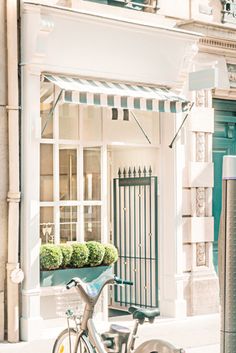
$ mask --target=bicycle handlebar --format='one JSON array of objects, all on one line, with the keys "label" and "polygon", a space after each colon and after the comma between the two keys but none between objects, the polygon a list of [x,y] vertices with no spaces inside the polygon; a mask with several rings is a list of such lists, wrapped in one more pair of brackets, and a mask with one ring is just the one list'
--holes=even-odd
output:
[{"label": "bicycle handlebar", "polygon": [[[114,283],[120,285],[133,285],[133,282],[125,279],[124,280],[118,277],[119,276],[114,276]],[[68,290],[74,287],[77,287],[75,286],[79,283],[74,279],[71,279],[66,285],[66,289],[68,289]]]},{"label": "bicycle handlebar", "polygon": [[116,276],[114,276],[114,280],[116,284],[123,285],[121,284],[128,285],[133,285],[133,282],[125,279],[124,280]]},{"label": "bicycle handlebar", "polygon": [[76,281],[73,279],[69,281],[66,285],[66,289],[69,289],[67,290],[71,289],[71,288],[76,286]]}]

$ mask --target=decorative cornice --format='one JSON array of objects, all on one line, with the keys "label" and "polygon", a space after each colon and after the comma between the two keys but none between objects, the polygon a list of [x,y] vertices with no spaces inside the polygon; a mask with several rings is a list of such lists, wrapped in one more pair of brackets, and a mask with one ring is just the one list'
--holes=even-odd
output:
[{"label": "decorative cornice", "polygon": [[222,89],[216,89],[212,91],[212,97],[215,98],[221,99],[236,100],[236,89],[234,88],[232,88],[228,90]]},{"label": "decorative cornice", "polygon": [[206,38],[200,38],[199,43],[200,46],[204,46],[214,48],[226,50],[232,50],[235,54],[236,50],[236,41],[232,41],[220,39],[208,37],[204,37]]}]

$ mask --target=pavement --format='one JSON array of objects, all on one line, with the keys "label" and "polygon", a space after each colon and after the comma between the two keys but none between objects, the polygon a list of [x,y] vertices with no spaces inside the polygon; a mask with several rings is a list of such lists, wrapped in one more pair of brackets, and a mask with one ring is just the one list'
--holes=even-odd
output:
[{"label": "pavement", "polygon": [[[153,324],[145,324],[139,327],[137,345],[148,339],[155,338],[166,340],[178,347],[183,347],[187,353],[220,353],[220,321],[219,314],[212,314],[214,315],[209,315],[190,317],[181,319],[165,318],[157,318]],[[51,324],[44,331],[40,339],[30,342],[22,342],[14,344],[10,343],[0,343],[0,353],[51,353],[53,344],[57,334],[63,329],[62,324],[64,322],[63,327],[66,322],[60,320],[60,326],[57,322],[52,320]],[[132,327],[133,322],[131,316],[120,316],[111,319],[108,321],[129,327]],[[97,322],[97,327],[101,327],[101,322]]]}]

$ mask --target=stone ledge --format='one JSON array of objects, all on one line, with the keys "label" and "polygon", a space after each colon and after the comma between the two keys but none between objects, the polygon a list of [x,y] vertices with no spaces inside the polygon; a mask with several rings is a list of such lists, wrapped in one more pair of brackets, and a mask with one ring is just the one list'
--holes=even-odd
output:
[{"label": "stone ledge", "polygon": [[191,116],[189,120],[189,124],[188,126],[189,130],[196,132],[203,132],[214,133],[214,109],[212,108],[196,108],[191,112]]},{"label": "stone ledge", "polygon": [[188,243],[207,242],[212,242],[214,238],[214,217],[186,217],[188,218],[183,218],[183,243]]},{"label": "stone ledge", "polygon": [[186,172],[188,176],[184,182],[183,188],[184,187],[204,187],[208,188],[208,187],[212,188],[214,185],[214,166],[212,162],[190,162],[187,167],[188,168],[184,170],[184,174]]}]

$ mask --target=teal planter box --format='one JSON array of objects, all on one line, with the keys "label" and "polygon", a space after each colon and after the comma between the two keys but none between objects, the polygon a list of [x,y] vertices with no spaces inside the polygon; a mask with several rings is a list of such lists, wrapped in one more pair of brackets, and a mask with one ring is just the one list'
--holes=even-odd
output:
[{"label": "teal planter box", "polygon": [[102,274],[105,273],[112,274],[113,270],[112,266],[99,266],[95,267],[86,267],[82,268],[62,269],[47,271],[40,271],[40,283],[41,287],[45,287],[54,286],[64,285],[70,281],[73,277],[78,277],[85,282],[90,282],[97,278]]}]

